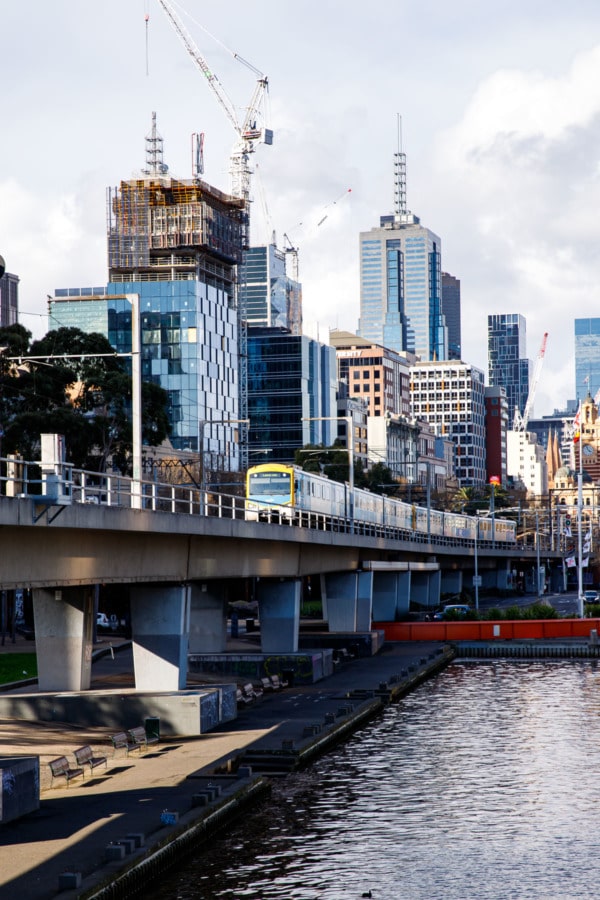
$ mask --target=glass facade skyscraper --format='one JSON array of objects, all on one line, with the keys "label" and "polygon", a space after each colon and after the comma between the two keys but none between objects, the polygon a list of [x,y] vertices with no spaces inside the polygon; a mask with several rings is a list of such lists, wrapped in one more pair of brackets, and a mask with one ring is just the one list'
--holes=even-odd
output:
[{"label": "glass facade skyscraper", "polygon": [[49,304],[50,328],[76,327],[88,333],[96,332],[104,335],[119,353],[131,352],[132,336],[132,306],[126,294],[138,294],[140,298],[140,325],[143,380],[157,383],[167,391],[171,443],[176,450],[204,451],[211,466],[217,468],[237,468],[239,453],[239,423],[226,424],[238,418],[238,357],[236,309],[217,288],[198,281],[112,283],[90,295],[79,289],[57,290]]},{"label": "glass facade skyscraper", "polygon": [[275,244],[253,247],[245,251],[243,261],[238,269],[239,295],[249,326],[275,327],[288,329],[292,334],[298,335],[302,333],[302,302],[301,285],[287,276],[285,252],[278,250]]},{"label": "glass facade skyscraper", "polygon": [[448,330],[448,358],[458,360],[462,359],[461,334],[461,281],[448,273],[442,272],[442,310]]},{"label": "glass facade skyscraper", "polygon": [[530,361],[525,357],[526,349],[526,319],[520,314],[498,314],[488,316],[488,374],[490,387],[504,387],[507,401],[509,427],[512,428],[516,409],[523,414],[529,393]]},{"label": "glass facade skyscraper", "polygon": [[439,237],[419,223],[419,219],[412,214],[381,216],[380,226],[360,234],[360,316],[358,332],[361,337],[400,353],[406,351],[416,354],[424,361],[446,359],[448,354],[447,330],[442,308],[441,245]]},{"label": "glass facade skyscraper", "polygon": [[575,343],[575,380],[576,396],[579,400],[583,400],[589,392],[594,399],[600,388],[600,318],[579,318],[574,321]]},{"label": "glass facade skyscraper", "polygon": [[282,330],[253,328],[248,331],[248,407],[250,423],[249,443],[250,461],[256,464],[263,462],[293,463],[295,451],[309,443],[330,446],[338,434],[336,390],[337,382],[335,349],[306,336],[294,336]]},{"label": "glass facade skyscraper", "polygon": [[18,320],[18,288],[19,280],[18,276],[6,272],[0,279],[0,327],[5,327],[11,325],[16,324]]}]

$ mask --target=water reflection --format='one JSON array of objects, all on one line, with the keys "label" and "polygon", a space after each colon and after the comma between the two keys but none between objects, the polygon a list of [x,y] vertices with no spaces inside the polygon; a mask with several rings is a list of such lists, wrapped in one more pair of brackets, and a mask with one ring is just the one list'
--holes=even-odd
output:
[{"label": "water reflection", "polygon": [[600,863],[598,859],[596,774],[600,769],[600,719],[599,674],[595,662],[496,662],[455,664],[393,707],[345,745],[304,772],[274,783],[273,797],[235,829],[175,875],[151,896],[156,900],[198,898],[236,900],[341,900],[360,897],[370,890],[374,900],[505,900],[511,898],[543,900],[591,898],[599,895]]}]

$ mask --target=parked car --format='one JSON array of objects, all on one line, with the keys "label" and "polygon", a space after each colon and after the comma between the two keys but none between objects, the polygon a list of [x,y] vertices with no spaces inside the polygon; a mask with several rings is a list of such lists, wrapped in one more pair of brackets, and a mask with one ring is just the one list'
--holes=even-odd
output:
[{"label": "parked car", "polygon": [[584,593],[584,602],[586,603],[593,604],[600,603],[600,594],[595,590],[586,590]]},{"label": "parked car", "polygon": [[450,604],[444,606],[442,610],[434,614],[434,620],[438,621],[441,620],[459,618],[464,618],[470,611],[470,607],[466,604]]}]

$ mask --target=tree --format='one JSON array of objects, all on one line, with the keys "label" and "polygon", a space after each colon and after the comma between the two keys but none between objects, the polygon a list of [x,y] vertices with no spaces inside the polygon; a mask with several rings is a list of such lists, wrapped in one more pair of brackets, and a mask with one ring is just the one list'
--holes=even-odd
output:
[{"label": "tree", "polygon": [[[78,467],[104,471],[109,461],[120,472],[131,474],[132,425],[130,417],[132,386],[125,361],[117,355],[105,336],[95,333],[87,334],[75,328],[62,328],[29,345],[31,334],[18,326],[0,330],[0,345],[6,348],[0,368],[0,420],[4,431],[3,452],[18,453],[25,459],[35,459],[39,455],[40,433],[64,433],[68,460]],[[145,443],[156,446],[168,435],[167,394],[160,386],[152,383],[142,383],[143,423],[142,438]],[[21,357],[20,363],[6,360],[7,356]]]}]

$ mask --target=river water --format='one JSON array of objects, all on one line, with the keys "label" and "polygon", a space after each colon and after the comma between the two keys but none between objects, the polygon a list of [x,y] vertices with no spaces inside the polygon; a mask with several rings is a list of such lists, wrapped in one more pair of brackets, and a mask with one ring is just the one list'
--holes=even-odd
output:
[{"label": "river water", "polygon": [[370,891],[374,900],[575,900],[600,897],[600,671],[594,661],[458,662],[385,711],[383,715],[308,770],[275,782],[271,799],[249,815],[226,836],[168,878],[155,892],[145,895],[156,900],[347,900],[353,900]]}]

